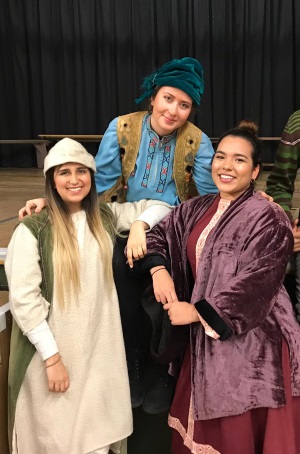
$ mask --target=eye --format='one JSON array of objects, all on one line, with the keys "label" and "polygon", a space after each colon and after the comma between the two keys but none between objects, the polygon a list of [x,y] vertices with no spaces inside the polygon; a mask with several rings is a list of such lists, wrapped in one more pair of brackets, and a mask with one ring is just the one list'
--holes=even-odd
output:
[{"label": "eye", "polygon": [[223,160],[224,158],[224,156],[220,154],[215,153],[217,154],[215,154],[215,159]]},{"label": "eye", "polygon": [[181,106],[184,110],[190,109],[190,105],[185,103],[182,103]]},{"label": "eye", "polygon": [[245,159],[241,158],[236,158],[236,161],[240,163],[242,163],[246,162]]},{"label": "eye", "polygon": [[78,173],[83,174],[85,174],[87,171],[87,169],[81,168],[82,169],[78,169]]},{"label": "eye", "polygon": [[68,170],[61,170],[57,173],[60,175],[67,175],[68,174]]},{"label": "eye", "polygon": [[167,95],[166,96],[165,94],[164,99],[169,102],[173,100],[172,99],[171,96]]}]

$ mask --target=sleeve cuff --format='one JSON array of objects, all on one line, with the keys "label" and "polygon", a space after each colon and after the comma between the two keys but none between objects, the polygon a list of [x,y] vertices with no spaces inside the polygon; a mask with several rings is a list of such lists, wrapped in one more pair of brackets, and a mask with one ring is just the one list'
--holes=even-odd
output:
[{"label": "sleeve cuff", "polygon": [[151,268],[162,265],[169,269],[167,261],[163,256],[157,255],[148,255],[142,259],[134,262],[134,266],[132,269],[133,273],[138,276],[142,276],[148,273],[149,272]]},{"label": "sleeve cuff", "polygon": [[230,337],[233,331],[231,329],[224,321],[210,304],[204,299],[196,303],[195,307],[197,311],[209,325],[212,329],[216,331],[220,336],[219,340],[223,341]]},{"label": "sleeve cuff", "polygon": [[33,344],[43,360],[45,360],[57,353],[58,353],[58,348],[52,333],[48,324],[45,319],[41,324],[29,331],[27,334],[29,341]]}]

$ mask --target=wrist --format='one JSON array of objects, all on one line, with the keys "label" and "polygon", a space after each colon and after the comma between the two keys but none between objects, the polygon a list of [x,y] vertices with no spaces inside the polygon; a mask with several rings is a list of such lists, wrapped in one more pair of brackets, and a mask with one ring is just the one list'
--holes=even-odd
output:
[{"label": "wrist", "polygon": [[163,265],[159,265],[157,266],[156,266],[150,269],[150,273],[152,277],[155,273],[156,273],[162,270],[166,270],[166,267]]},{"label": "wrist", "polygon": [[134,225],[140,225],[138,226],[142,227],[143,230],[148,230],[150,228],[149,223],[148,225],[145,221],[141,220],[136,220],[131,224]]},{"label": "wrist", "polygon": [[193,322],[198,322],[200,321],[200,317],[201,317],[196,308],[193,304],[192,307],[192,314]]},{"label": "wrist", "polygon": [[61,361],[61,357],[59,353],[57,353],[48,358],[44,361],[45,367],[46,368],[50,367],[56,364]]}]

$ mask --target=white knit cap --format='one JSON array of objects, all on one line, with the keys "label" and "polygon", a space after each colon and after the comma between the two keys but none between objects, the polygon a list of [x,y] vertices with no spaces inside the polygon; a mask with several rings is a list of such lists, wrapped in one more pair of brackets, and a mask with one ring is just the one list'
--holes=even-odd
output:
[{"label": "white knit cap", "polygon": [[44,161],[44,176],[51,167],[61,165],[68,162],[72,162],[81,164],[93,170],[94,174],[96,171],[96,167],[94,157],[78,142],[70,138],[64,138],[57,143],[51,148]]}]

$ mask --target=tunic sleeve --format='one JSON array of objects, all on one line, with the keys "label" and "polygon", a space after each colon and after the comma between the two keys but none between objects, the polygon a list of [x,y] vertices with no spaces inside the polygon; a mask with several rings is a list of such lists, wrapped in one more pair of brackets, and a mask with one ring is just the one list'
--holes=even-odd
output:
[{"label": "tunic sleeve", "polygon": [[100,194],[109,189],[115,184],[118,178],[122,173],[122,169],[120,157],[120,153],[117,132],[117,122],[118,118],[115,118],[109,125],[101,141],[98,152],[95,158],[96,166],[97,171],[95,175],[95,179],[97,191]]},{"label": "tunic sleeve", "polygon": [[214,153],[211,141],[206,134],[202,133],[202,140],[194,162],[194,171],[193,175],[198,191],[200,195],[204,195],[214,193],[218,193],[218,189],[214,183],[211,174],[211,163]]},{"label": "tunic sleeve", "polygon": [[25,225],[20,224],[15,231],[8,246],[7,255],[5,262],[5,271],[7,276],[10,292],[10,296],[11,310],[14,317],[21,330],[26,334],[31,330],[39,325],[47,318],[50,304],[42,297],[40,285],[42,281],[42,277],[39,262],[38,244],[36,239]]},{"label": "tunic sleeve", "polygon": [[252,235],[248,240],[244,250],[239,257],[238,269],[236,275],[220,288],[219,287],[208,296],[206,300],[232,330],[237,334],[242,334],[258,326],[267,316],[271,310],[276,300],[276,295],[281,287],[285,274],[286,266],[293,249],[293,238],[291,230],[286,224],[279,222],[272,227],[265,225],[258,225]]},{"label": "tunic sleeve", "polygon": [[172,209],[172,207],[166,203],[155,200],[144,200],[146,199],[135,202],[127,202],[120,204],[116,202],[108,204],[114,214],[116,218],[118,231],[129,231],[132,223],[139,218],[148,224],[151,228],[157,223],[163,219]]},{"label": "tunic sleeve", "polygon": [[292,197],[294,192],[296,175],[300,164],[300,111],[295,111],[289,119],[287,124],[284,129],[278,149],[276,154],[274,167],[268,178],[266,189],[267,194],[271,195],[276,203],[280,204],[291,218]]}]

